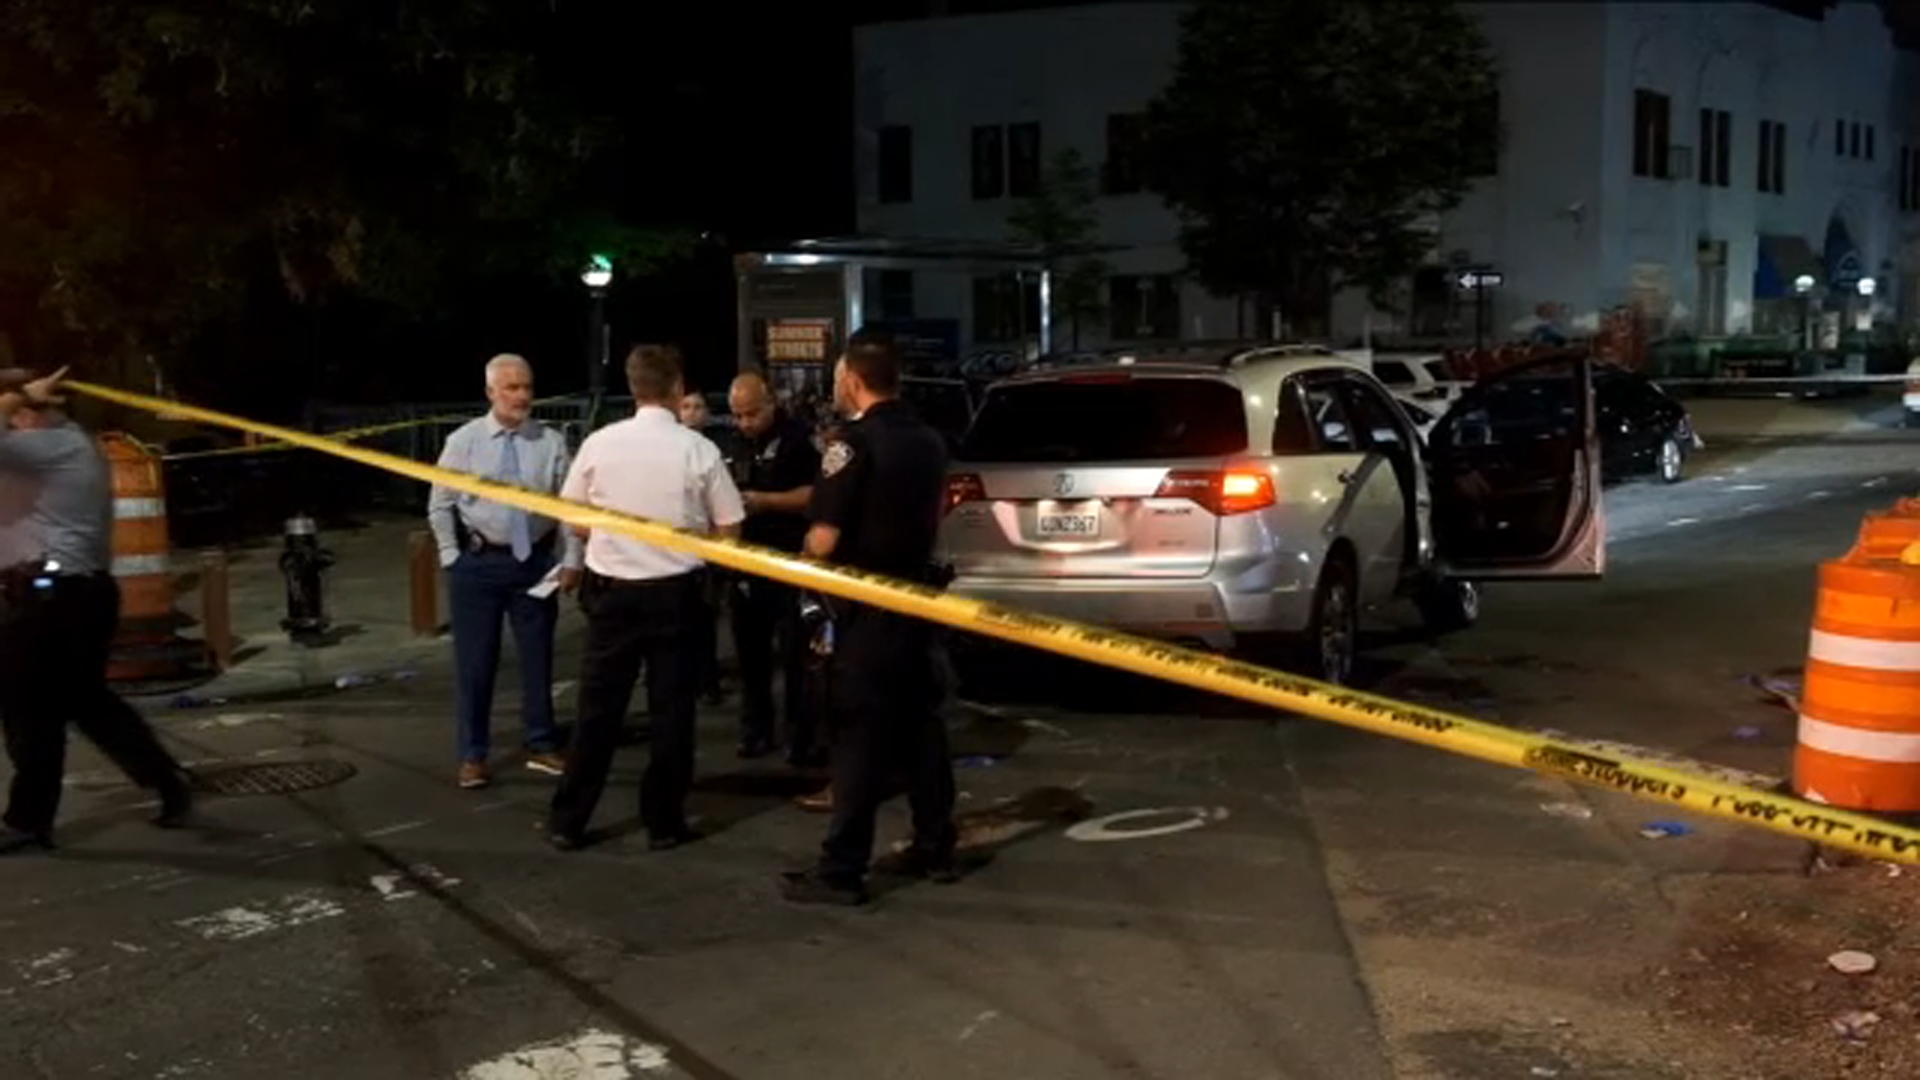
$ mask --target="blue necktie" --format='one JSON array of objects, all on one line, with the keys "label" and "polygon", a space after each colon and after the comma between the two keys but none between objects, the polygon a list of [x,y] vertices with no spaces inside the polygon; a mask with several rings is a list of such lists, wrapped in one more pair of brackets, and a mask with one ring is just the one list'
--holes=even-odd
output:
[{"label": "blue necktie", "polygon": [[[525,562],[532,554],[531,522],[528,513],[516,507],[508,507],[509,542],[511,551],[517,561]],[[501,457],[500,482],[524,487],[520,469],[516,433],[510,431],[505,434],[505,442]]]}]

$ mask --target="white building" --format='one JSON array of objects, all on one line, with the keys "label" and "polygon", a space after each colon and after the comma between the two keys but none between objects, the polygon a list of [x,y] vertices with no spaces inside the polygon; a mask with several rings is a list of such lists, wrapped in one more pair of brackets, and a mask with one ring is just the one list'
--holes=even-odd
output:
[{"label": "white building", "polygon": [[[1490,325],[1501,332],[1537,312],[1573,326],[1632,302],[1669,331],[1707,336],[1788,329],[1801,317],[1794,279],[1812,276],[1814,297],[1854,321],[1869,309],[1881,323],[1920,316],[1920,58],[1897,47],[1880,5],[1869,0],[1798,3],[1468,3],[1499,57],[1505,146],[1498,170],[1441,221],[1431,266],[1415,275],[1399,313],[1372,313],[1360,297],[1335,300],[1332,335],[1472,333],[1472,301],[1455,286],[1460,266],[1495,267],[1504,280],[1490,295]],[[1110,325],[1081,338],[1239,337],[1258,333],[1247,311],[1182,279],[1175,216],[1130,175],[1126,147],[1135,118],[1169,78],[1178,45],[1179,3],[1119,1],[892,22],[859,27],[854,46],[860,232],[878,236],[1005,241],[1011,201],[1034,186],[1043,162],[1067,146],[1103,168],[1102,232],[1111,254]],[[866,286],[868,308],[887,318],[955,316],[969,350],[1020,338],[1022,301],[1007,284],[895,272]],[[1873,299],[1861,299],[1860,279],[1873,278]]]}]

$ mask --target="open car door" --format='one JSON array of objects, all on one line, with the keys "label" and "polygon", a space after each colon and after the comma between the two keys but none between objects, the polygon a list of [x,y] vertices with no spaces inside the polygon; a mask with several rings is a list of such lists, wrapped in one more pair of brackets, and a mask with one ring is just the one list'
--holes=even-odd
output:
[{"label": "open car door", "polygon": [[1428,436],[1428,460],[1432,499],[1432,523],[1438,567],[1448,577],[1478,580],[1510,578],[1592,579],[1603,574],[1605,558],[1605,536],[1591,356],[1582,349],[1521,365],[1476,383],[1444,414]]}]

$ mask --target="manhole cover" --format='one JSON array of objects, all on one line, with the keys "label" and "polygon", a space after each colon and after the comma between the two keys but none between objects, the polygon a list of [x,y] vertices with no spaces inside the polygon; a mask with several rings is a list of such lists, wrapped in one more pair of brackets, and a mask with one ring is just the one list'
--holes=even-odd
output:
[{"label": "manhole cover", "polygon": [[312,761],[201,766],[194,770],[194,785],[197,791],[230,796],[285,794],[312,790],[338,784],[355,775],[356,767],[343,761],[324,759]]}]

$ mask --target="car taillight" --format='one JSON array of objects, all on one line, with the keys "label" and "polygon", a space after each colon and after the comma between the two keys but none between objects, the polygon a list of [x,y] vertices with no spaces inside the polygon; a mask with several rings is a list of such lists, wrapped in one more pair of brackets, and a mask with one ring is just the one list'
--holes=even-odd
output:
[{"label": "car taillight", "polygon": [[1906,392],[1911,393],[1920,393],[1920,380],[1908,380],[1905,385]]},{"label": "car taillight", "polygon": [[984,486],[979,476],[975,474],[952,474],[947,478],[945,508],[946,513],[965,503],[985,500]]},{"label": "car taillight", "polygon": [[1176,470],[1169,473],[1159,486],[1155,497],[1170,498],[1186,498],[1220,516],[1248,513],[1274,505],[1278,499],[1271,477],[1264,472],[1248,469],[1222,470]]}]

